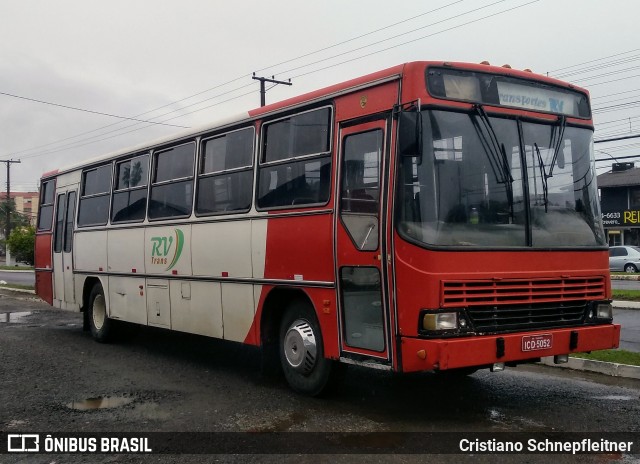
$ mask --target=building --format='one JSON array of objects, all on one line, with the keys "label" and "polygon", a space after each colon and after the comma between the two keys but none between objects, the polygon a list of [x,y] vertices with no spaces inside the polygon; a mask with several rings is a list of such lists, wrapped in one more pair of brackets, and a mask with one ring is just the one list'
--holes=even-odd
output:
[{"label": "building", "polygon": [[608,238],[609,246],[620,245],[627,245],[640,246],[640,168],[635,168],[634,163],[613,163],[611,171],[596,177],[600,193],[603,225]]},{"label": "building", "polygon": [[[30,224],[35,226],[39,202],[39,192],[10,192],[10,196],[14,201],[16,212],[29,220]],[[0,192],[0,202],[4,202],[7,196],[6,192]],[[4,231],[0,231],[0,235],[4,235]]]}]

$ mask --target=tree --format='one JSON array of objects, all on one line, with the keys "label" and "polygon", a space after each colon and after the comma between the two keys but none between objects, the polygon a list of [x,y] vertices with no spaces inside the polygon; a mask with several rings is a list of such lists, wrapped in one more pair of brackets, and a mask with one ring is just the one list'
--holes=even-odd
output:
[{"label": "tree", "polygon": [[33,226],[25,226],[13,229],[7,243],[13,257],[15,258],[16,262],[24,262],[32,266],[34,262],[35,228]]},{"label": "tree", "polygon": [[9,210],[10,214],[11,223],[12,229],[21,227],[29,225],[29,219],[24,215],[18,212],[16,208],[14,200],[11,198],[7,201],[5,197],[0,203],[0,234],[6,234],[7,210]]}]

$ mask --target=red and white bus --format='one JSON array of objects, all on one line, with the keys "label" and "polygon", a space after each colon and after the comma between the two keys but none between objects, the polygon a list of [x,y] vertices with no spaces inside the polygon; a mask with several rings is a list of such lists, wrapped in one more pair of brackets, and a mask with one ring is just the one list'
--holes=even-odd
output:
[{"label": "red and white bus", "polygon": [[481,64],[414,61],[265,107],[188,133],[128,149],[43,175],[36,242],[36,293],[55,307],[84,312],[86,326],[98,341],[107,341],[123,322],[160,327],[255,345],[279,356],[286,378],[295,390],[314,395],[322,392],[341,363],[401,372],[432,371],[467,373],[479,368],[498,369],[552,355],[561,363],[570,353],[618,347],[620,326],[613,324],[607,247],[599,211],[593,150],[593,124],[587,90],[530,72]]}]

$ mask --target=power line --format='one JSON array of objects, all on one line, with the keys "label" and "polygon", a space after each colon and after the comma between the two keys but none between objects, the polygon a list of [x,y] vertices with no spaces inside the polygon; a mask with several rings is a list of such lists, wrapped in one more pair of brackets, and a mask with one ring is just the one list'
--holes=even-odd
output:
[{"label": "power line", "polygon": [[[138,127],[140,128],[129,130],[129,131],[103,138],[86,142],[75,146],[58,148],[45,152],[22,156],[21,160],[57,153],[69,149],[78,148],[95,143],[107,140],[141,130],[148,127]],[[185,114],[166,119],[165,121],[171,120],[206,109],[249,95],[254,93],[253,89],[252,91],[218,102],[203,108],[201,108]],[[133,127],[132,125],[127,127]],[[76,143],[82,142],[80,141]]]},{"label": "power line", "polygon": [[[636,98],[640,97],[640,94],[634,95],[636,94],[625,97],[612,99],[603,102],[600,104],[607,104],[616,102],[621,101],[625,101],[629,99],[630,98]],[[594,109],[598,109],[599,107],[598,108],[594,108]]]},{"label": "power line", "polygon": [[628,156],[620,156],[616,157],[606,158],[595,159],[595,162],[603,162],[615,160],[630,159],[639,158],[640,156],[640,155],[632,155]]},{"label": "power line", "polygon": [[170,124],[165,124],[146,120],[142,120],[134,118],[122,116],[96,111],[60,104],[26,97],[8,93],[4,92],[0,92],[0,95],[2,95],[24,100],[38,103],[83,112],[105,116],[116,118],[124,120],[128,120],[148,123],[153,124],[166,125],[174,127],[185,128],[189,128],[186,126],[182,126]]},{"label": "power line", "polygon": [[614,75],[630,71],[640,69],[640,65],[635,67],[631,67],[600,74],[593,76],[584,78],[579,80],[578,82],[584,82],[589,80],[596,79],[607,76]]},{"label": "power line", "polygon": [[555,72],[573,68],[576,67],[591,63],[597,62],[602,60],[635,52],[640,51],[640,49],[634,49],[629,51],[611,55],[593,60],[588,61],[565,67],[549,71],[548,73],[555,73]]},{"label": "power line", "polygon": [[443,6],[400,21],[366,33],[331,45],[299,56],[291,59],[286,60],[276,64],[257,70],[256,73],[265,71],[272,68],[314,55],[359,39],[396,26],[413,20],[434,12],[445,9],[456,4],[461,3],[466,0],[458,0]]},{"label": "power line", "polygon": [[[500,0],[493,3],[450,17],[421,27],[413,30],[404,32],[400,34],[365,45],[342,53],[307,64],[283,71],[282,74],[287,74],[294,71],[327,61],[362,50],[397,38],[411,34],[417,31],[443,23],[475,12],[495,5],[506,1],[508,0]],[[391,47],[392,48],[410,43],[414,41],[429,37],[436,34],[432,34],[427,36]],[[462,25],[467,25],[473,22],[465,23]],[[321,68],[320,70],[328,69],[326,68]],[[380,53],[381,51],[372,53]],[[369,56],[370,55],[364,55],[364,57]],[[487,19],[486,18],[479,18],[481,19]],[[313,72],[320,71],[317,70]],[[356,59],[363,58],[361,57]],[[344,62],[339,64],[346,63]]]},{"label": "power line", "polygon": [[448,28],[440,31],[405,42],[360,56],[308,72],[291,77],[293,78],[297,78],[335,67],[371,56],[380,53],[387,51],[421,40],[468,25],[474,23],[512,11],[537,2],[541,0],[534,0],[527,3],[505,10],[454,26]]},{"label": "power line", "polygon": [[633,90],[629,90],[615,93],[601,96],[593,97],[591,99],[592,101],[595,100],[612,96],[615,96],[623,94],[628,93],[639,91],[640,91],[640,89],[631,89]]},{"label": "power line", "polygon": [[[426,36],[416,40],[422,39],[450,30],[454,29],[494,16],[519,8],[526,6],[532,3],[535,3],[540,0],[536,0],[526,4],[520,5],[516,7],[506,10],[472,21],[450,28],[446,30],[437,32],[437,33]],[[244,74],[243,76],[233,79],[225,83],[215,87],[206,90],[185,98],[178,101],[184,101],[189,99],[195,96],[200,95],[209,91],[213,89],[218,88],[246,77]],[[460,2],[454,2],[437,9],[431,10],[431,12],[446,8]],[[430,12],[427,12],[402,21],[394,24],[400,24],[407,21],[423,15]],[[156,110],[171,105],[168,104],[158,108],[140,114],[147,114]],[[321,71],[328,68],[323,68],[321,69],[312,71],[308,73],[302,75],[306,75]],[[26,149],[17,153],[22,153],[30,151],[36,149],[35,147],[30,149]],[[27,156],[30,157],[41,156],[41,153],[35,153]],[[45,146],[55,145],[55,144],[61,142],[60,141],[56,142],[52,142],[48,144],[44,145]],[[363,36],[359,36],[344,42],[339,43],[342,44],[361,37]],[[61,141],[67,140],[78,137],[83,134],[79,134],[81,135],[70,137]],[[324,49],[308,54],[302,56],[304,57],[308,56],[311,54],[317,53],[323,50]],[[186,113],[177,117],[187,116],[185,115],[191,114],[196,111],[191,111],[193,112]],[[506,0],[501,0],[500,2],[496,2],[487,6],[491,6]],[[165,114],[173,113],[171,112],[181,111],[181,109],[177,109]],[[202,103],[200,101],[188,106],[190,106]],[[448,19],[451,19],[462,15],[456,15]],[[400,44],[390,48],[395,48],[404,44]],[[311,63],[304,66],[307,67],[312,65],[315,63]],[[97,129],[86,133],[94,132],[101,129]],[[391,26],[379,29],[380,30],[384,30]],[[374,53],[379,53],[387,49],[381,50]],[[165,121],[177,118],[170,118],[163,121]],[[162,115],[152,118],[155,119],[162,116]],[[83,141],[81,140],[73,143],[79,143]],[[405,43],[410,43],[416,41],[414,40]],[[478,8],[470,11],[475,11],[481,8]],[[126,129],[126,128],[118,129],[118,131]],[[121,135],[123,135],[132,131],[128,131]],[[100,137],[105,134],[102,134],[95,137]],[[57,149],[52,151],[55,152],[60,150]],[[49,151],[43,154],[52,153]],[[334,67],[338,65],[334,65],[329,67]],[[117,123],[110,125],[112,126],[119,123]],[[83,146],[87,144],[83,144],[79,146]],[[37,148],[41,148],[43,146],[37,147]],[[132,127],[131,125],[126,127]],[[100,139],[96,141],[104,140]],[[370,56],[371,54],[365,55]],[[265,69],[270,69],[268,68],[262,68]],[[369,35],[368,33],[364,35]],[[326,48],[331,48],[330,46]],[[353,61],[352,59],[348,61]],[[379,31],[377,30],[372,32]],[[209,108],[207,107],[202,109]],[[464,14],[468,14],[468,12]],[[288,62],[292,60],[288,60]],[[25,157],[21,157],[24,159]]]},{"label": "power line", "polygon": [[640,138],[640,134],[635,134],[631,135],[605,139],[594,140],[594,143],[601,143],[614,141],[632,139],[636,138]]},{"label": "power line", "polygon": [[624,103],[614,105],[601,107],[593,110],[593,114],[616,110],[626,108],[640,105],[640,101],[634,101],[630,102]]},{"label": "power line", "polygon": [[636,61],[640,58],[640,55],[636,55],[623,59],[610,61],[606,62],[593,66],[578,69],[570,72],[554,75],[555,78],[564,79],[569,76],[582,74],[601,69],[607,68],[611,68],[615,66]]},{"label": "power line", "polygon": [[594,87],[600,85],[616,82],[637,77],[640,77],[640,73],[636,75],[628,76],[623,78],[615,79],[607,81],[591,84],[589,84],[589,87]]},{"label": "power line", "polygon": [[[295,58],[258,70],[258,72],[268,69],[318,53],[358,39],[389,28],[409,21],[433,12],[447,8],[465,0],[459,0],[446,5],[406,19],[385,27],[352,38]],[[223,83],[172,102],[136,115],[135,118],[154,112],[167,107],[190,99],[208,92],[225,86],[246,78],[252,74],[244,74]],[[63,139],[27,149],[22,150],[14,153],[18,154],[53,145],[57,143],[69,140],[119,124],[121,122],[117,122],[96,129],[71,136]],[[164,115],[154,116],[154,119],[161,117]],[[197,102],[187,107],[200,103]]]},{"label": "power line", "polygon": [[605,122],[601,123],[598,124],[601,125],[606,125],[617,122],[622,121],[627,121],[630,119],[636,119],[640,118],[640,115],[635,115],[637,116],[633,116],[619,119]]}]

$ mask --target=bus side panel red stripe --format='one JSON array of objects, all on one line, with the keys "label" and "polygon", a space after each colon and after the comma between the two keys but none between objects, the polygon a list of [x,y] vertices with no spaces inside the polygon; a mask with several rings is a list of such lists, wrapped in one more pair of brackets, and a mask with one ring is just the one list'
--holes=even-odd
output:
[{"label": "bus side panel red stripe", "polygon": [[[333,214],[316,215],[269,218],[267,228],[264,279],[291,280],[293,288],[301,288],[312,302],[322,331],[325,348],[325,356],[333,358],[337,358],[339,352],[336,338],[337,328],[337,304],[334,288],[311,288],[298,286],[296,282],[305,281],[334,282],[333,249],[332,233],[333,221]],[[264,303],[273,286],[263,286],[253,324],[246,337],[245,344],[260,345],[260,324]]]},{"label": "bus side panel red stripe", "polygon": [[52,269],[52,233],[36,234],[35,243],[35,261],[34,265],[36,269]]},{"label": "bus side panel red stripe", "polygon": [[36,234],[35,245],[35,266],[36,270],[35,275],[35,291],[38,296],[51,305],[53,304],[53,286],[52,281],[53,277],[52,270],[52,233]]}]

